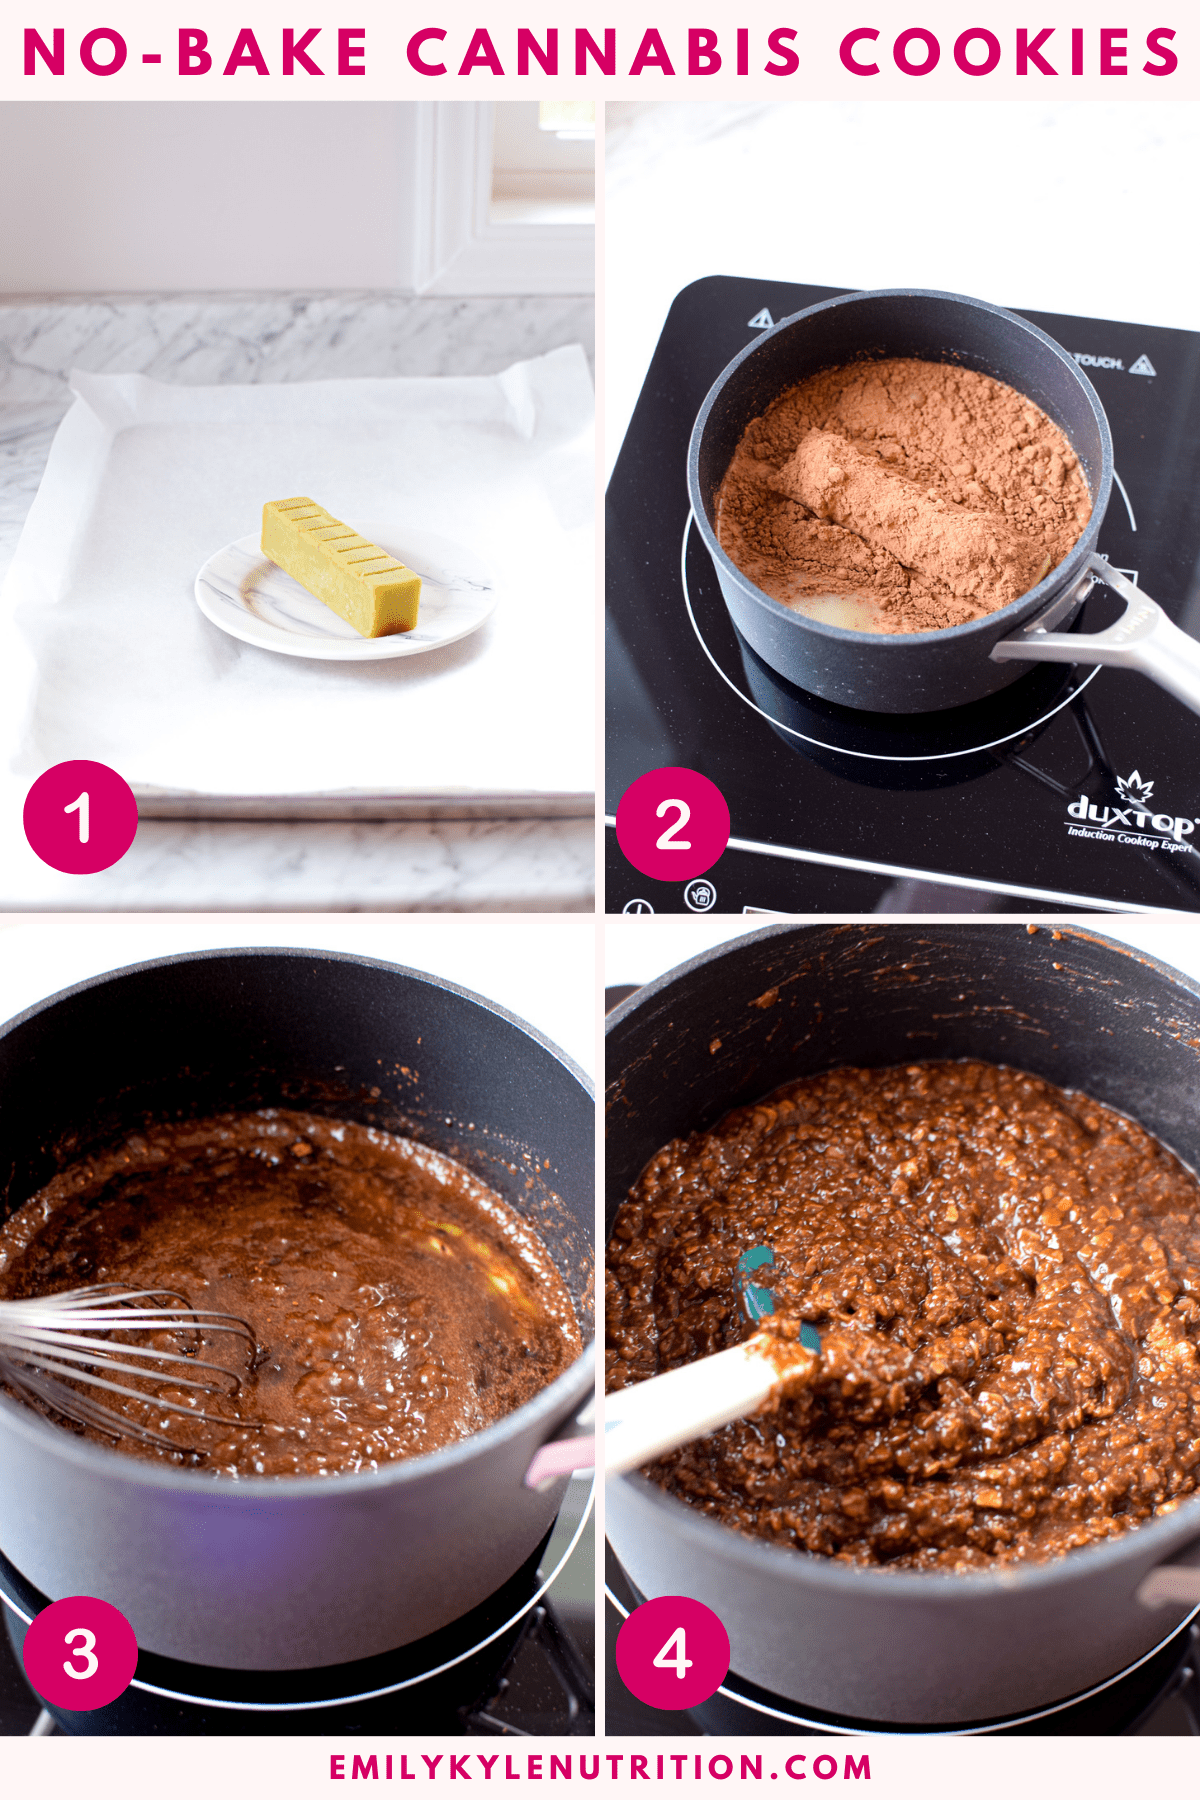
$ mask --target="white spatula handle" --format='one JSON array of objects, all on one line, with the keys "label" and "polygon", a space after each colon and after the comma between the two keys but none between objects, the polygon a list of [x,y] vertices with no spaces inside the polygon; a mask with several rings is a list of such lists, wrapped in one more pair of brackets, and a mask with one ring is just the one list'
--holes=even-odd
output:
[{"label": "white spatula handle", "polygon": [[778,1386],[781,1375],[753,1339],[605,1397],[605,1472],[608,1477],[629,1472],[672,1450],[758,1409]]}]

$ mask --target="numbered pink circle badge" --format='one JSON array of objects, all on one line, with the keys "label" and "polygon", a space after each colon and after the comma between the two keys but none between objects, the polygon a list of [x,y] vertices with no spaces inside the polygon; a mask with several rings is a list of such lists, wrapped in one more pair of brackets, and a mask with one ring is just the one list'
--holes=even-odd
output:
[{"label": "numbered pink circle badge", "polygon": [[125,1691],[137,1670],[138,1648],[133,1628],[115,1606],[94,1597],[76,1596],[55,1601],[34,1618],[26,1633],[23,1649],[24,1672],[36,1692],[49,1704],[73,1711],[91,1711],[110,1703]]},{"label": "numbered pink circle badge", "polygon": [[42,861],[63,873],[94,874],[112,866],[130,849],[138,827],[137,803],[131,788],[116,771],[99,762],[81,760],[58,763],[33,782],[25,801],[23,817],[25,833],[30,846]]},{"label": "numbered pink circle badge", "polygon": [[630,785],[619,802],[616,818],[616,833],[623,855],[640,873],[664,881],[689,881],[711,868],[724,852],[730,835],[730,813],[721,791],[708,779],[692,769],[668,766],[648,772]]},{"label": "numbered pink circle badge", "polygon": [[731,1643],[719,1617],[700,1601],[682,1596],[665,1596],[645,1602],[629,1615],[621,1628],[616,1645],[616,1662],[621,1679],[637,1700],[660,1710],[678,1711],[701,1704],[715,1692],[729,1671]]}]

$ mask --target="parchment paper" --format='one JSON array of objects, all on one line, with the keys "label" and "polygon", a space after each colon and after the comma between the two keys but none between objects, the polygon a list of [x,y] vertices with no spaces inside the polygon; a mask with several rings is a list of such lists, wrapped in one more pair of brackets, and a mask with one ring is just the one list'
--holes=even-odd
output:
[{"label": "parchment paper", "polygon": [[[583,351],[574,345],[486,378],[375,379],[226,387],[176,387],[135,375],[73,375],[76,400],[60,428],[0,598],[0,731],[10,773],[26,782],[55,762],[81,757],[107,762],[135,787],[232,796],[370,790],[403,794],[580,793],[594,788],[594,634],[592,390]],[[502,593],[495,615],[471,638],[420,657],[370,665],[309,662],[242,644],[204,619],[192,596],[196,573],[213,551],[259,527],[264,500],[305,493],[345,520],[406,518],[463,545],[491,566]]]}]

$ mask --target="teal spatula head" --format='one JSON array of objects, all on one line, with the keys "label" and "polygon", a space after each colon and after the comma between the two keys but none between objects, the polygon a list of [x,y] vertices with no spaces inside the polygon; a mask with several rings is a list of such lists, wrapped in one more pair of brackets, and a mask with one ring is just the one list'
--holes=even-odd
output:
[{"label": "teal spatula head", "polygon": [[[743,1304],[749,1318],[754,1324],[774,1313],[773,1297],[770,1290],[749,1279],[755,1271],[774,1264],[773,1250],[768,1245],[756,1245],[742,1254],[736,1265],[738,1274],[741,1279]],[[814,1353],[819,1353],[821,1347],[819,1334],[813,1325],[805,1321],[800,1328],[800,1343]]]},{"label": "teal spatula head", "polygon": [[774,1310],[773,1297],[770,1290],[753,1282],[750,1277],[757,1269],[774,1265],[773,1249],[765,1245],[757,1245],[743,1253],[738,1259],[737,1269],[741,1282],[743,1304],[750,1320],[755,1323],[772,1314]]}]

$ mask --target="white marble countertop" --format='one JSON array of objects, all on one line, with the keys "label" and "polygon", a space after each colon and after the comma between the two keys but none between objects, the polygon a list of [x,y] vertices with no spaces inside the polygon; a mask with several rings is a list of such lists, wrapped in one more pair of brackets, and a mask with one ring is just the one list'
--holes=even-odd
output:
[{"label": "white marble countertop", "polygon": [[[579,341],[592,353],[595,308],[590,297],[424,298],[385,293],[315,295],[39,297],[0,300],[0,580],[4,575],[42,475],[54,433],[72,398],[66,380],[72,367],[99,372],[135,371],[176,383],[279,382],[370,375],[489,374],[516,360]],[[39,864],[0,877],[0,907],[11,909],[589,911],[594,903],[594,828],[591,819],[488,819],[387,822],[245,822],[143,820],[133,847],[116,867],[96,876],[67,876]]]}]

